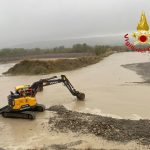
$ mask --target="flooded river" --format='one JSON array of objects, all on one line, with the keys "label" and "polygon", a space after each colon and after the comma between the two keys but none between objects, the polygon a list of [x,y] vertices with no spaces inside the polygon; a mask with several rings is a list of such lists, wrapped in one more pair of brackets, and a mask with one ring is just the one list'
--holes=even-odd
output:
[{"label": "flooded river", "polygon": [[[127,69],[120,66],[120,65],[132,63],[146,62],[150,61],[150,54],[146,53],[141,53],[126,52],[122,53],[117,53],[110,56],[98,63],[90,66],[73,71],[59,73],[55,74],[38,76],[0,76],[0,105],[1,107],[7,104],[7,96],[11,90],[13,91],[15,86],[23,84],[31,84],[36,81],[42,78],[50,77],[56,75],[65,74],[69,79],[76,89],[85,93],[86,95],[86,100],[83,102],[76,101],[76,100],[62,84],[59,84],[46,87],[43,92],[37,94],[38,102],[44,104],[48,107],[52,105],[58,104],[65,105],[69,109],[83,112],[87,112],[96,114],[118,118],[139,119],[141,118],[146,119],[144,118],[150,119],[150,89],[149,85],[143,84],[136,84],[132,82],[136,82],[143,81],[143,79],[133,71]],[[0,147],[3,147],[7,149],[16,149],[33,148],[38,147],[43,145],[47,145],[70,142],[79,139],[86,141],[82,146],[86,148],[86,146],[94,145],[95,148],[106,148],[110,147],[115,148],[125,148],[125,145],[122,145],[118,143],[110,142],[106,144],[106,141],[98,138],[91,135],[87,136],[83,135],[77,135],[72,133],[64,134],[49,133],[47,125],[48,119],[52,115],[50,112],[44,111],[46,112],[37,114],[37,119],[33,121],[17,119],[8,119],[0,117],[0,127],[1,131],[0,138]],[[14,64],[0,64],[0,73],[4,72]],[[126,148],[133,147],[134,143],[126,143]],[[137,146],[135,143],[135,147]]]}]

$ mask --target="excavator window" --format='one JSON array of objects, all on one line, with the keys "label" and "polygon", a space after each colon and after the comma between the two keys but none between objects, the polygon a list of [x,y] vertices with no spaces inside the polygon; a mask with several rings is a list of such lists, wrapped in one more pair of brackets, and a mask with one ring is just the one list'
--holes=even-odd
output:
[{"label": "excavator window", "polygon": [[33,95],[33,91],[32,88],[28,87],[24,87],[26,88],[22,88],[18,90],[16,90],[16,93],[20,95],[20,97],[31,96]]}]

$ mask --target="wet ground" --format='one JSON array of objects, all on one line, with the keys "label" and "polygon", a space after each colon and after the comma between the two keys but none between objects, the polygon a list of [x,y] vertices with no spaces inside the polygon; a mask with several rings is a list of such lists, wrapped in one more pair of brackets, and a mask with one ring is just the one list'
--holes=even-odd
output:
[{"label": "wet ground", "polygon": [[[149,110],[150,102],[150,90],[149,85],[145,84],[137,84],[132,82],[140,82],[144,80],[133,71],[127,69],[122,67],[121,65],[126,64],[137,63],[142,62],[146,62],[150,61],[150,53],[134,53],[126,52],[124,53],[117,53],[110,56],[106,58],[99,63],[77,70],[68,72],[58,73],[59,74],[65,74],[70,80],[77,90],[83,91],[86,95],[86,100],[83,102],[76,101],[76,100],[67,90],[62,84],[46,87],[43,92],[37,95],[38,102],[44,104],[48,107],[54,105],[64,105],[67,109],[74,110],[81,112],[85,112],[105,116],[110,116],[116,118],[128,118],[133,120],[142,118],[143,119],[150,119],[150,108]],[[49,118],[56,114],[52,112],[46,111],[46,112],[37,114],[37,119],[34,121],[15,119],[5,119],[0,116],[0,127],[1,131],[0,138],[0,147],[8,149],[23,149],[40,147],[47,146],[52,149],[51,145],[63,145],[68,144],[71,142],[75,143],[82,140],[82,144],[77,144],[73,146],[70,146],[70,148],[78,148],[78,149],[90,147],[94,148],[115,149],[146,149],[141,145],[137,144],[135,141],[131,142],[123,143],[111,141],[106,141],[106,140],[91,134],[87,135],[74,133],[70,132],[65,133],[49,132],[47,127]],[[1,94],[0,106],[3,106],[7,104],[7,96],[11,90],[13,90],[15,86],[22,84],[31,84],[41,78],[45,78],[50,77],[57,74],[50,74],[52,75],[40,76],[4,76],[0,77],[0,96]],[[12,64],[2,64],[0,67],[0,72],[5,72]]]}]

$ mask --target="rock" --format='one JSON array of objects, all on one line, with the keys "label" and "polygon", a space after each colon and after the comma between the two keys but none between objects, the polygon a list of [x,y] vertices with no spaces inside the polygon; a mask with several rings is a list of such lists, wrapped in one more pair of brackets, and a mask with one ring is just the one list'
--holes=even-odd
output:
[{"label": "rock", "polygon": [[69,130],[73,132],[90,133],[94,134],[94,135],[102,137],[108,140],[124,142],[128,142],[134,140],[138,140],[140,144],[141,143],[145,145],[150,145],[150,120],[132,120],[118,119],[91,114],[77,112],[68,110],[63,106],[59,105],[56,105],[51,107],[47,110],[51,111],[55,111],[57,113],[57,117],[52,117],[49,119],[49,123],[50,127],[52,124],[53,128],[53,129],[58,130],[62,132],[67,132],[65,131]]}]

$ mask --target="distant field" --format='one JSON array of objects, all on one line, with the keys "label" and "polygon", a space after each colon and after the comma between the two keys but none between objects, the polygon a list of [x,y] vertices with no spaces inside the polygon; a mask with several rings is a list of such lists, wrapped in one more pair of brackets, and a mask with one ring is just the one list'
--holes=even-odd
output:
[{"label": "distant field", "polygon": [[64,58],[76,58],[88,56],[92,56],[95,54],[89,53],[55,53],[57,54],[53,53],[51,54],[44,54],[38,55],[34,54],[34,55],[21,56],[7,57],[0,58],[0,61],[1,63],[14,62],[22,60],[36,60],[34,59],[42,60],[42,59],[44,60],[49,59]]},{"label": "distant field", "polygon": [[26,49],[20,48],[8,49],[8,48],[0,50],[0,62],[6,62],[22,60],[29,59],[49,58],[77,58],[87,56],[98,56],[106,52],[107,51],[119,51],[119,52],[123,51],[127,51],[127,48],[123,46],[107,46],[101,45],[93,46],[93,47],[88,45],[84,43],[85,44],[76,44],[72,47],[70,48],[66,48],[62,46],[53,48],[54,49],[41,49],[37,48],[33,49]]}]

